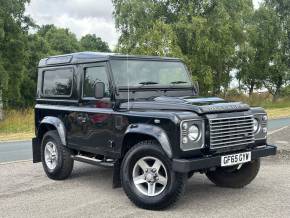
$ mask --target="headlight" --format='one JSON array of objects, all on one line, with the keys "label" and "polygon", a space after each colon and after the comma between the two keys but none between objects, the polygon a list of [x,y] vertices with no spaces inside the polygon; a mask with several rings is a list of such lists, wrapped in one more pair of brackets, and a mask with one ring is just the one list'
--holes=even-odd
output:
[{"label": "headlight", "polygon": [[204,141],[204,128],[205,130],[204,124],[204,120],[200,119],[193,119],[189,120],[185,120],[181,121],[180,126],[180,147],[182,151],[198,150],[199,149],[204,148],[205,144]]},{"label": "headlight", "polygon": [[188,138],[192,141],[196,141],[199,137],[200,133],[199,129],[196,125],[192,125],[188,130]]},{"label": "headlight", "polygon": [[255,118],[254,120],[254,124],[253,127],[254,133],[257,133],[259,129],[260,125],[258,119]]}]

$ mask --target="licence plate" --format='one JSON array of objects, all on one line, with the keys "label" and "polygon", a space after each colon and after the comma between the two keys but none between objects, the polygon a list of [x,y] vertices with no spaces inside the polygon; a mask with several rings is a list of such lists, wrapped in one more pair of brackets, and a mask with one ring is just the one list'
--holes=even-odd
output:
[{"label": "licence plate", "polygon": [[251,161],[251,152],[242,152],[244,153],[239,153],[235,154],[227,155],[221,157],[221,165],[222,167],[235,165],[245,163]]}]

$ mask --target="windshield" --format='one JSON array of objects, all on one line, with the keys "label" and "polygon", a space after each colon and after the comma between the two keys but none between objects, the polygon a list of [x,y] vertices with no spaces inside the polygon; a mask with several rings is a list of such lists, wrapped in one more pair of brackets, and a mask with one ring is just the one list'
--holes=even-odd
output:
[{"label": "windshield", "polygon": [[191,81],[183,63],[179,62],[162,61],[142,60],[111,60],[111,66],[115,82],[119,86],[133,86],[137,87],[150,85],[151,86],[187,86],[191,85]]}]

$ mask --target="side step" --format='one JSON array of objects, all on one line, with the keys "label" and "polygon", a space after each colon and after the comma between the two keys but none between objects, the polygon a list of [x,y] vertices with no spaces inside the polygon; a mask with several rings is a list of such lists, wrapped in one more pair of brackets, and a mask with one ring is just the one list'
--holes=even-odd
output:
[{"label": "side step", "polygon": [[113,167],[113,182],[112,186],[113,188],[117,188],[121,187],[120,172],[121,161],[119,160],[106,161],[94,158],[92,158],[80,155],[79,155],[72,156],[72,159],[82,162],[98,166],[106,167],[111,168]]},{"label": "side step", "polygon": [[76,155],[71,157],[73,158],[71,159],[75,159],[74,160],[90,164],[104,167],[110,167],[108,168],[114,167],[115,162],[114,161],[110,161],[110,162],[94,158],[92,158],[80,155]]}]

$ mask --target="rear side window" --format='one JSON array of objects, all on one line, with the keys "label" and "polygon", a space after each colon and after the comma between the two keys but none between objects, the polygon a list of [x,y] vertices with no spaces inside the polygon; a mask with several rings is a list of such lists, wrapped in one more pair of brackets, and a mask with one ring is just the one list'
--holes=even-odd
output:
[{"label": "rear side window", "polygon": [[84,83],[83,86],[83,97],[88,98],[94,97],[95,88],[95,84],[98,82],[103,82],[105,85],[105,97],[109,97],[109,84],[106,69],[104,66],[99,66],[95,67],[89,67],[85,69]]},{"label": "rear side window", "polygon": [[56,70],[52,70],[44,71],[43,76],[43,84],[42,91],[43,95],[48,96],[70,96],[72,91],[73,74],[73,70],[71,69],[58,69]]}]

